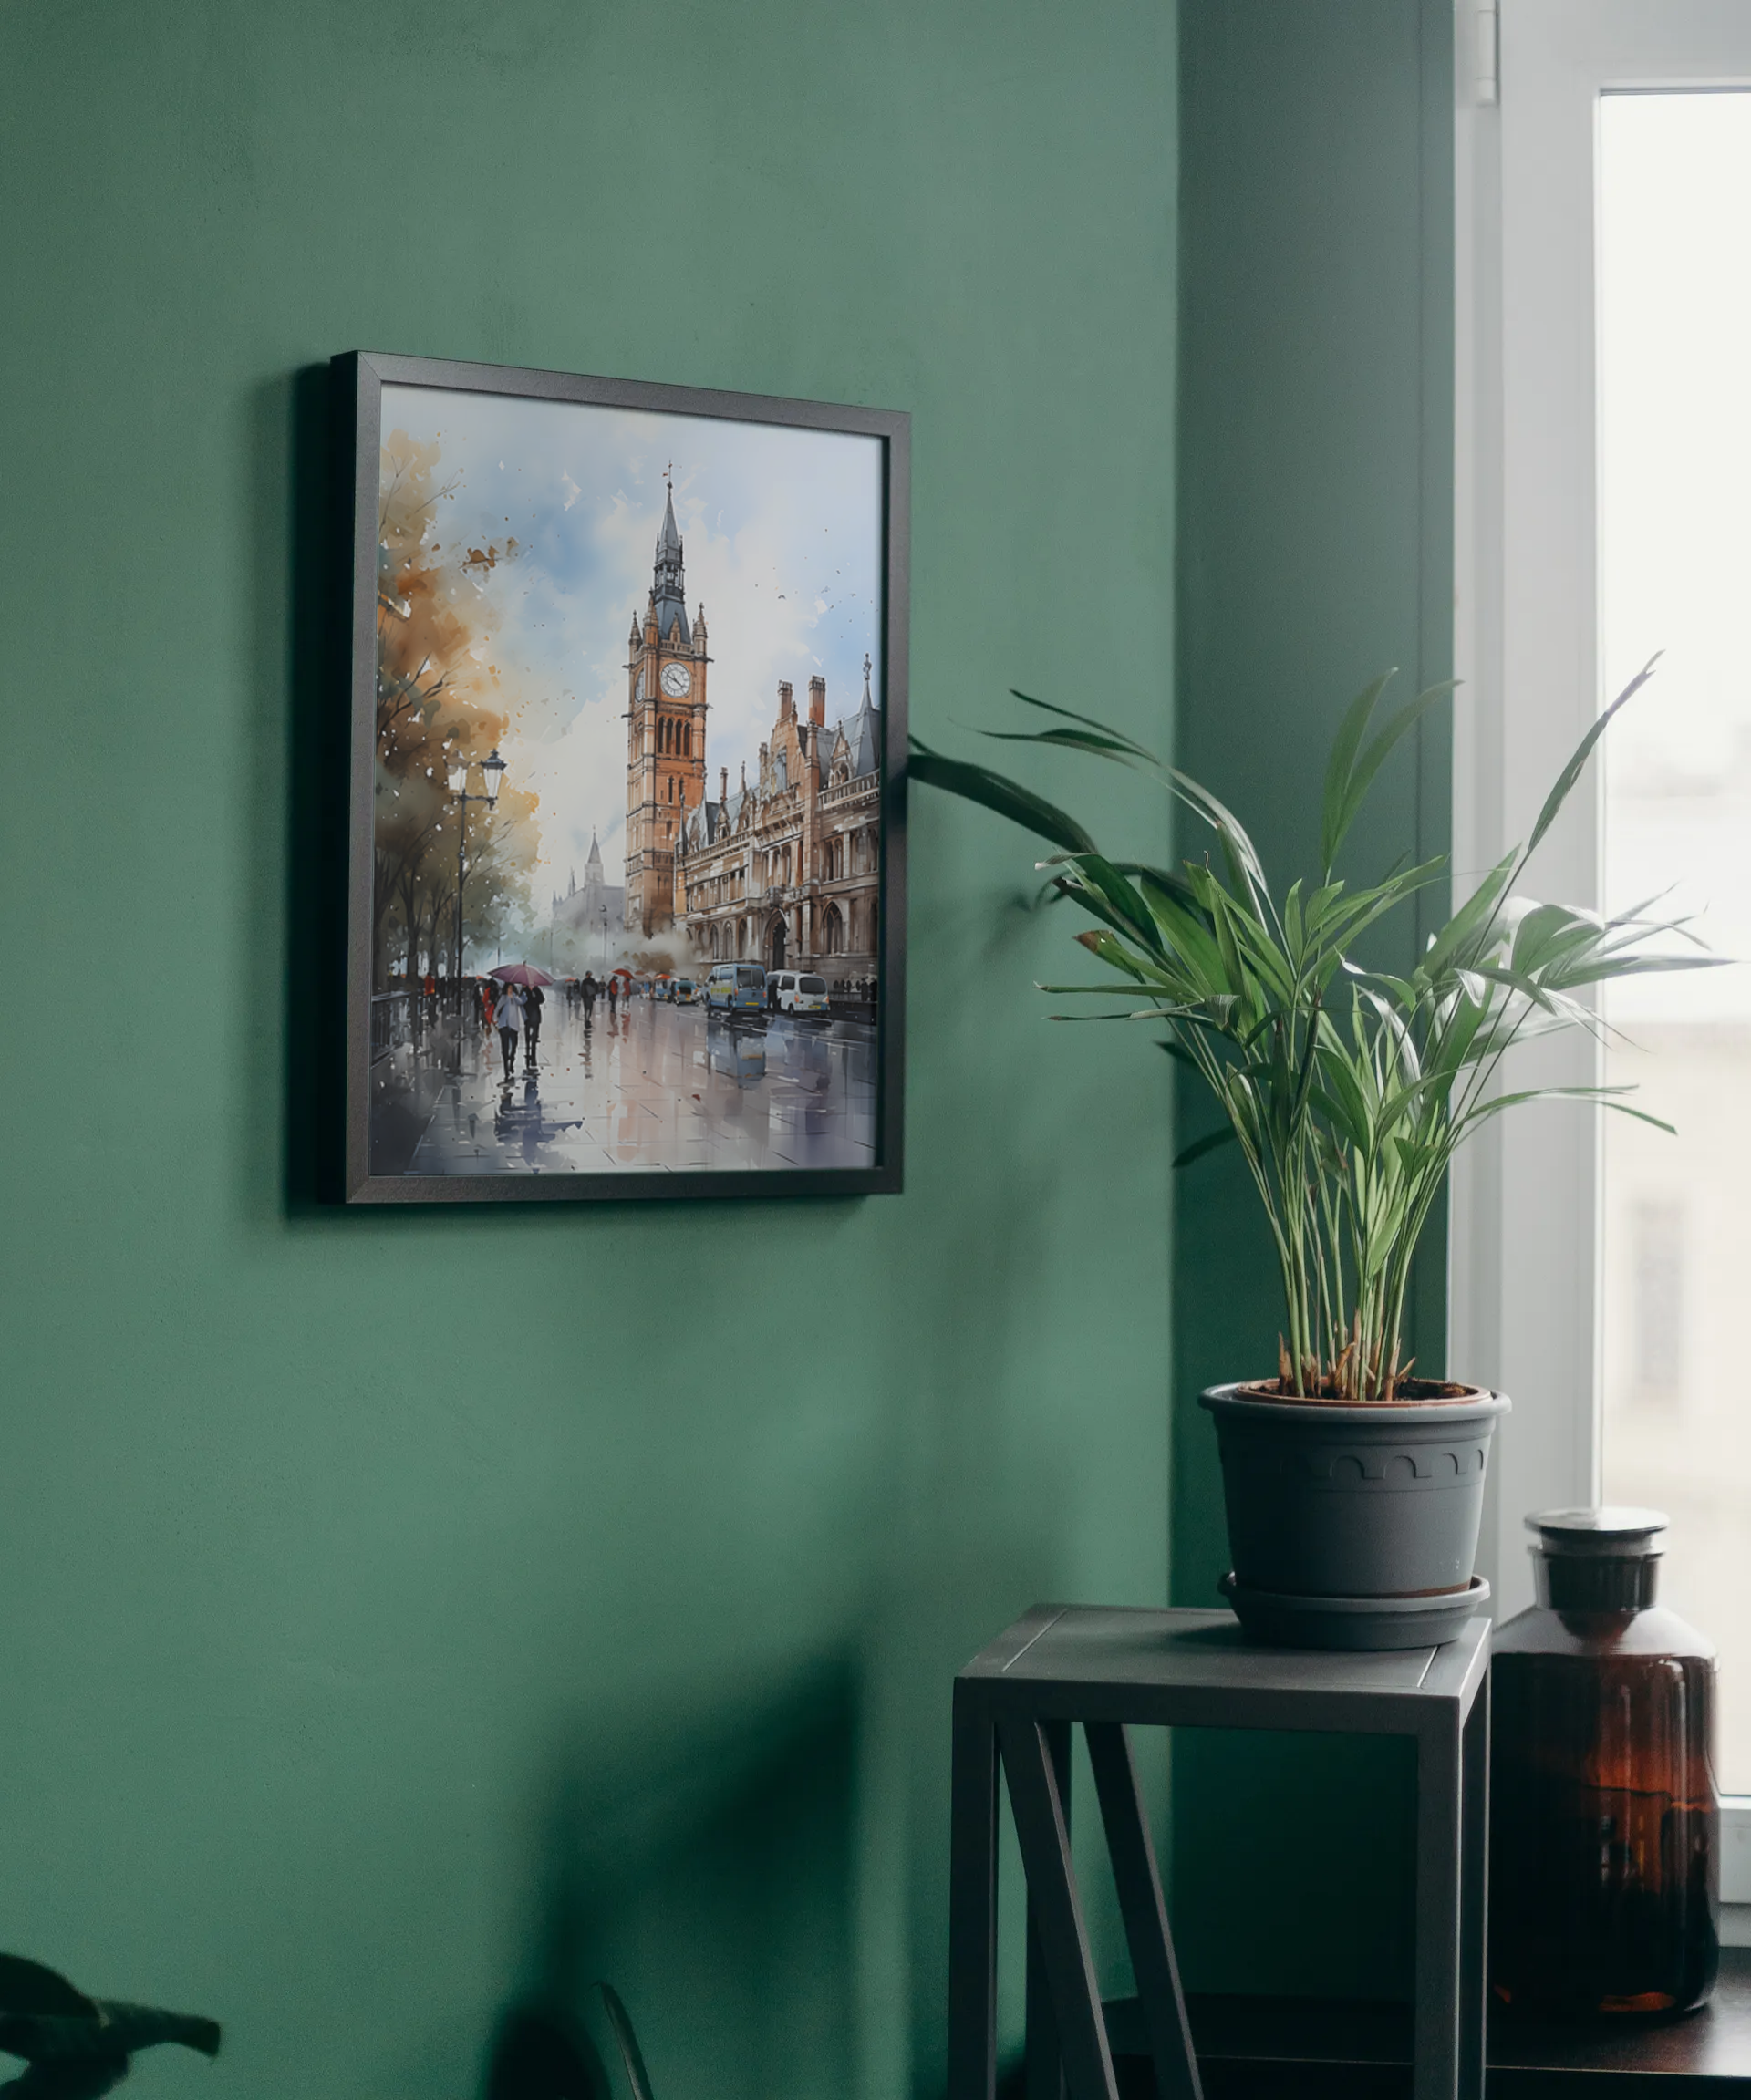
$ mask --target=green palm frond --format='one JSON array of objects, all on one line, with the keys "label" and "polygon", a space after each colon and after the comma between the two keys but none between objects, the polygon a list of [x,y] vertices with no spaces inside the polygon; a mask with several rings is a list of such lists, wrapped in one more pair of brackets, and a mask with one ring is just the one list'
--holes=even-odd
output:
[{"label": "green palm frond", "polygon": [[985,732],[999,740],[1098,758],[1147,773],[1216,836],[1216,853],[1168,869],[1106,856],[1079,822],[1017,781],[913,745],[912,777],[1008,816],[1060,849],[1039,864],[1051,895],[1076,903],[1096,924],[1074,937],[1113,974],[1105,983],[1041,986],[1054,997],[1107,997],[1113,1010],[1053,1019],[1158,1021],[1169,1056],[1197,1071],[1223,1112],[1223,1125],[1178,1152],[1176,1169],[1235,1143],[1258,1191],[1280,1265],[1286,1321],[1281,1353],[1292,1391],[1338,1399],[1390,1399],[1404,1372],[1403,1324],[1412,1259],[1440,1197],[1456,1146],[1492,1117],[1534,1100],[1573,1099],[1668,1128],[1602,1086],[1500,1090],[1501,1062],[1518,1044],[1557,1029],[1604,1033],[1593,988],[1631,976],[1717,966],[1684,917],[1657,916],[1655,897],[1614,918],[1517,895],[1515,884],[1576,786],[1604,729],[1652,675],[1652,663],[1601,713],[1559,774],[1525,845],[1505,855],[1450,916],[1404,977],[1364,967],[1352,952],[1367,933],[1448,874],[1445,858],[1394,871],[1374,885],[1352,886],[1334,874],[1334,863],[1388,757],[1452,688],[1437,684],[1380,719],[1390,672],[1373,681],[1346,709],[1334,740],[1321,791],[1319,881],[1295,880],[1277,903],[1257,848],[1238,816],[1206,789],[1109,724],[1018,692],[1014,698],[1054,719],[1049,728]]}]

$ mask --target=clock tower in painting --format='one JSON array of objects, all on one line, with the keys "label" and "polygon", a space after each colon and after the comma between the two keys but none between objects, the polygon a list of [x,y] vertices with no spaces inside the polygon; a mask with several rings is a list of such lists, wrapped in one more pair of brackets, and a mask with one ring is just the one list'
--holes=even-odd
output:
[{"label": "clock tower in painting", "polygon": [[648,936],[671,928],[677,917],[675,864],[683,825],[704,795],[707,633],[702,605],[689,625],[685,605],[683,551],[673,508],[671,482],[656,549],[653,582],[642,624],[635,614],[630,632],[625,930]]}]

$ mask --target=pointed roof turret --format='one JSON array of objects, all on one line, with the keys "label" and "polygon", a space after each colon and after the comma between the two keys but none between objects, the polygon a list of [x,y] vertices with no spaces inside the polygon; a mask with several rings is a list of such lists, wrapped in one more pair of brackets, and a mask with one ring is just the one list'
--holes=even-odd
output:
[{"label": "pointed roof turret", "polygon": [[671,474],[666,470],[665,479],[668,489],[664,517],[656,545],[653,586],[653,598],[659,637],[668,639],[679,626],[679,640],[690,646],[691,636],[685,607],[683,548],[673,509]]},{"label": "pointed roof turret", "polygon": [[599,871],[602,865],[602,862],[596,833],[593,829],[591,848],[586,861],[586,884],[589,878],[589,869],[593,867]]},{"label": "pointed roof turret", "polygon": [[879,768],[881,746],[879,713],[871,695],[872,657],[866,653],[864,661],[864,690],[857,714],[850,721],[841,725],[850,749],[851,774],[855,779],[875,771]]}]

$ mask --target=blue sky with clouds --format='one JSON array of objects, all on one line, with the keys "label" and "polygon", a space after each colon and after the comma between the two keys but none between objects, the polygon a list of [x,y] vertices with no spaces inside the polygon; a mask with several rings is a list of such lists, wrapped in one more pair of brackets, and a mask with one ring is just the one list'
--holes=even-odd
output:
[{"label": "blue sky with clouds", "polygon": [[494,571],[486,591],[501,620],[490,650],[510,703],[512,725],[502,750],[515,780],[539,794],[542,843],[535,892],[541,901],[583,866],[594,830],[615,883],[624,853],[628,629],[646,606],[665,496],[664,466],[672,460],[677,519],[683,538],[689,617],[704,602],[710,654],[707,768],[711,795],[725,765],[733,787],[744,760],[751,773],[775,716],[778,681],[790,679],[803,701],[811,675],[826,677],[829,722],[856,709],[867,650],[880,699],[881,453],[878,440],[727,421],[397,386],[383,389],[382,430],[440,445],[439,481],[459,484],[430,528],[441,544],[519,542],[520,556]]}]

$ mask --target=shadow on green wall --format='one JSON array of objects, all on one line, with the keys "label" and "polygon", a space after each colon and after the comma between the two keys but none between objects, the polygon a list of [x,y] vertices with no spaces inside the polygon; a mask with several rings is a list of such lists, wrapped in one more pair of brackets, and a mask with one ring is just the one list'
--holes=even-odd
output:
[{"label": "shadow on green wall", "polygon": [[[1450,675],[1452,591],[1452,11],[1445,0],[1355,0],[1316,9],[1298,0],[1181,0],[1181,358],[1176,760],[1238,812],[1280,883],[1312,862],[1319,782],[1340,710],[1370,677],[1396,663],[1407,693]],[[1174,1745],[1174,1908],[1189,1976],[1205,1989],[1378,1994],[1404,1987],[1413,1775],[1390,1746],[1342,1738],[1202,1737],[1185,1733]],[[1175,1194],[1174,1601],[1209,1606],[1228,1561],[1214,1433],[1196,1397],[1206,1384],[1269,1371],[1281,1319],[1274,1257],[1245,1170],[1232,1153],[1213,1154],[1178,1175]],[[1356,844],[1359,874],[1441,853],[1448,844],[1450,715],[1439,708],[1381,775]],[[1444,1365],[1445,1249],[1432,1233],[1413,1280],[1412,1345],[1425,1373]],[[1188,1143],[1212,1125],[1208,1104],[1182,1085],[1179,1130]]]},{"label": "shadow on green wall", "polygon": [[567,2035],[593,2077],[615,2056],[606,2035],[596,2038],[597,1980],[610,1980],[627,1999],[658,2096],[710,2065],[713,2093],[726,2099],[853,2089],[856,2081],[852,2001],[854,1823],[861,1701],[855,1665],[835,1657],[741,1702],[678,1701],[626,1728],[581,1727],[556,1765],[534,1855],[540,1863],[529,1891],[527,1962],[490,2050],[482,2089],[491,2100],[561,2100]]}]

